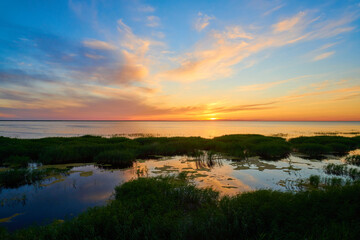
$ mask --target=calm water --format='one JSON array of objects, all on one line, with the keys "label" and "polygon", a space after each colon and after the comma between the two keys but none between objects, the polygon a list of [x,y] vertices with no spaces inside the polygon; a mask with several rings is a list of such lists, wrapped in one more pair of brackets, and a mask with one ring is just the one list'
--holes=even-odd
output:
[{"label": "calm water", "polygon": [[[322,169],[326,163],[342,163],[344,158],[339,158],[331,156],[321,161],[304,159],[299,156],[291,155],[290,157],[279,161],[268,161],[256,158],[252,158],[245,161],[235,162],[228,159],[218,159],[210,164],[205,161],[198,161],[194,159],[182,156],[142,161],[137,161],[132,168],[119,170],[100,168],[92,164],[74,165],[68,176],[56,177],[47,180],[38,185],[23,186],[16,189],[0,189],[0,225],[12,230],[35,224],[45,224],[55,220],[71,218],[91,207],[103,205],[112,198],[114,187],[122,183],[141,176],[152,176],[174,174],[185,171],[189,174],[191,181],[200,187],[212,187],[224,194],[233,195],[241,192],[267,188],[282,190],[290,190],[292,181],[302,178],[307,178],[312,174],[325,175]],[[112,122],[66,121],[0,121],[0,136],[23,138],[37,138],[53,136],[78,136],[87,134],[105,136],[122,136],[135,137],[151,135],[156,136],[200,136],[208,138],[228,134],[242,134],[251,133],[267,135],[276,135],[288,138],[304,135],[334,134],[346,136],[360,135],[360,122],[248,122],[234,121],[164,122],[116,121]]]},{"label": "calm water", "polygon": [[186,170],[191,181],[200,187],[212,187],[224,194],[231,195],[257,189],[268,189],[289,190],[292,182],[300,178],[307,178],[312,174],[327,176],[321,168],[328,163],[342,163],[343,158],[330,157],[324,161],[302,159],[298,156],[291,155],[289,158],[278,161],[267,161],[256,158],[252,158],[245,161],[235,162],[228,159],[218,159],[211,165],[205,162],[182,156],[136,162],[132,168],[120,170],[106,170],[92,164],[76,166],[71,169],[71,173],[67,176],[50,179],[37,186],[25,186],[15,189],[2,189],[0,193],[0,219],[18,215],[7,221],[0,224],[10,230],[14,230],[34,224],[44,224],[60,219],[68,219],[84,211],[89,207],[103,205],[112,198],[114,187],[122,183],[141,176],[153,176],[175,174]]},{"label": "calm water", "polygon": [[228,134],[248,134],[279,135],[288,138],[304,135],[335,134],[347,136],[351,136],[355,134],[360,134],[360,122],[262,122],[258,121],[254,122],[244,121],[185,121],[177,122],[155,121],[0,121],[0,136],[14,137],[19,138],[37,138],[59,136],[75,136],[88,135],[111,136],[118,135],[122,136],[135,137],[147,135],[158,136],[199,136],[207,138]]}]

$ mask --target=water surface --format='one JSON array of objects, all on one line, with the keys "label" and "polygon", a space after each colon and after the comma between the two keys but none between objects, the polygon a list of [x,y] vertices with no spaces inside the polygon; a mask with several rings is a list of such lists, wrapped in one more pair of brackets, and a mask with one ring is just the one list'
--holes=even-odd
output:
[{"label": "water surface", "polygon": [[34,224],[45,224],[57,219],[63,220],[75,216],[84,211],[89,207],[104,205],[112,198],[114,187],[127,181],[141,177],[177,174],[177,173],[187,171],[190,181],[200,187],[211,187],[219,191],[223,195],[230,195],[260,189],[274,189],[287,191],[292,182],[300,178],[307,178],[312,174],[326,176],[322,168],[326,163],[341,163],[344,158],[330,157],[321,161],[304,159],[298,156],[291,155],[290,157],[279,161],[267,161],[255,158],[237,162],[222,158],[216,159],[210,163],[183,156],[169,157],[158,159],[137,161],[130,169],[105,169],[93,164],[82,165],[73,167],[69,175],[59,178],[52,178],[39,185],[23,186],[16,189],[2,189],[0,193],[0,219],[15,216],[6,222],[0,223],[0,226],[4,226],[10,230],[14,230]]},{"label": "water surface", "polygon": [[251,121],[0,121],[0,136],[14,137],[19,138],[36,138],[60,136],[68,136],[95,135],[107,137],[116,135],[130,137],[149,136],[198,136],[210,138],[227,134],[251,134],[274,135],[281,136],[287,138],[295,137],[303,135],[309,136],[327,134],[335,134],[345,136],[353,136],[360,133],[360,122],[273,122]]}]

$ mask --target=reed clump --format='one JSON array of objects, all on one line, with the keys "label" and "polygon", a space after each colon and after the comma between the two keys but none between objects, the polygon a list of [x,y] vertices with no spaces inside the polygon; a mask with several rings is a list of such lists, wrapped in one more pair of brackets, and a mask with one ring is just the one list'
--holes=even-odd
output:
[{"label": "reed clump", "polygon": [[346,163],[358,166],[360,166],[360,155],[350,155],[352,156],[347,156],[345,159],[345,161]]},{"label": "reed clump", "polygon": [[343,176],[347,176],[354,180],[359,180],[360,178],[360,170],[359,170],[355,168],[350,168],[345,164],[327,164],[324,168],[325,173],[334,175]]}]

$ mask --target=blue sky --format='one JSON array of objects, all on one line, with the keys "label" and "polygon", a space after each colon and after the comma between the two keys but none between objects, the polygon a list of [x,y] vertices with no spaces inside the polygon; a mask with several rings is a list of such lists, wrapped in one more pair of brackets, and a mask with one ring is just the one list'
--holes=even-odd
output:
[{"label": "blue sky", "polygon": [[360,34],[359,29],[360,1],[119,1],[11,1],[3,0],[0,5],[0,119],[88,119],[111,120],[117,119],[136,120],[213,120],[217,119],[248,120],[360,120]]}]

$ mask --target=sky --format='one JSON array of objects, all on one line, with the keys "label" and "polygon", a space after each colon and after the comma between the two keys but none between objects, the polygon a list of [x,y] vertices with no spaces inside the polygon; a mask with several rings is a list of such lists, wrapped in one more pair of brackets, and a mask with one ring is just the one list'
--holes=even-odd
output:
[{"label": "sky", "polygon": [[39,1],[1,0],[0,5],[0,120],[29,120],[253,120],[276,121],[360,121],[360,1],[350,0],[332,1],[238,0],[201,0],[143,1],[139,0]]}]

